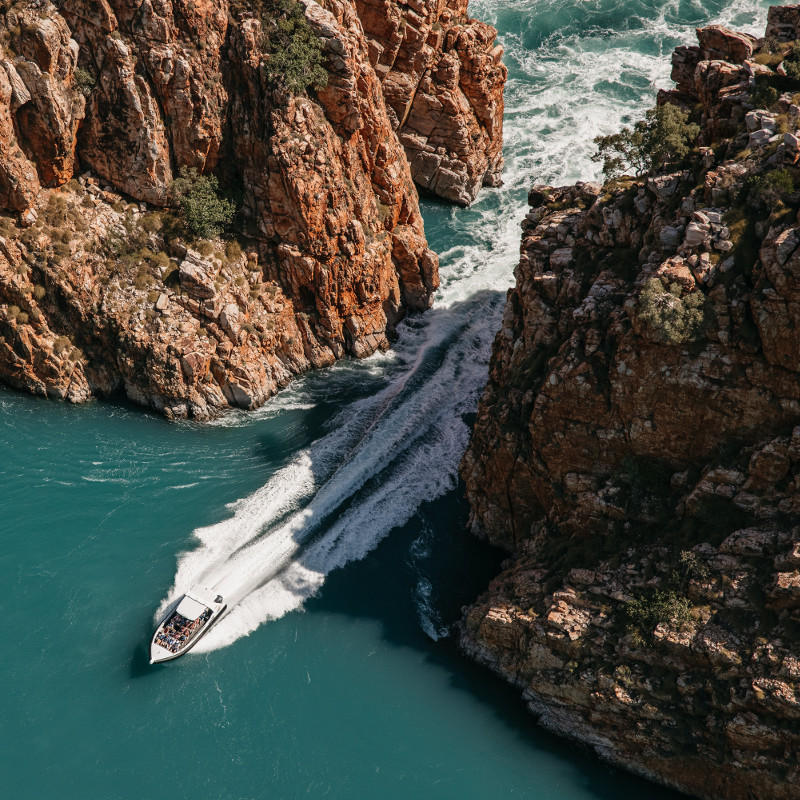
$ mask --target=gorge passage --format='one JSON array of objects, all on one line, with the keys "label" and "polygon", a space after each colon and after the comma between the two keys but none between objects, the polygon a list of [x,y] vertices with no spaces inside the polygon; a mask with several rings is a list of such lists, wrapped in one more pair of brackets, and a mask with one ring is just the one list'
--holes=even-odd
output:
[{"label": "gorge passage", "polygon": [[[5,565],[31,604],[56,594],[64,635],[31,670],[30,658],[11,667],[10,712],[26,720],[6,750],[28,764],[31,751],[48,755],[54,766],[27,782],[64,793],[78,792],[86,775],[97,774],[96,754],[102,740],[113,742],[106,779],[119,786],[118,795],[136,797],[154,787],[134,769],[134,757],[157,758],[166,744],[165,732],[184,736],[207,764],[184,785],[258,796],[266,785],[279,794],[408,796],[409,790],[425,793],[439,781],[462,797],[484,797],[494,791],[570,798],[609,797],[646,790],[550,749],[504,711],[499,719],[457,687],[465,680],[473,696],[506,708],[500,698],[482,695],[481,680],[464,665],[438,660],[442,647],[424,642],[417,626],[436,637],[482,586],[476,578],[471,596],[451,596],[447,588],[457,567],[463,510],[452,487],[469,432],[462,416],[475,410],[519,247],[519,223],[526,211],[525,196],[532,180],[556,184],[594,176],[591,138],[641,116],[653,101],[653,84],[668,87],[670,49],[693,40],[693,26],[719,23],[762,32],[766,9],[754,16],[749,5],[666,6],[518,3],[503,9],[473,3],[472,12],[498,27],[507,54],[505,186],[486,190],[469,209],[456,212],[428,200],[421,202],[431,249],[441,254],[441,285],[431,312],[398,323],[400,338],[391,351],[305,377],[253,416],[230,414],[209,428],[169,427],[117,407],[46,408],[22,397],[3,395],[9,464],[32,465],[5,477],[21,539]],[[240,614],[219,630],[213,656],[189,659],[179,686],[172,674],[143,678],[128,664],[137,626],[146,637],[154,597],[192,571],[216,573],[244,588]],[[98,635],[75,610],[76,589],[62,577],[71,565],[91,592],[90,608],[119,608],[102,656],[90,648]],[[41,688],[57,673],[55,650],[76,658],[66,682],[85,698],[92,680],[105,687],[105,710],[91,700],[83,710]],[[68,764],[40,738],[50,704],[70,730],[94,730]],[[381,612],[377,629],[358,612],[381,594],[368,579],[373,570],[391,587],[398,561],[411,577]],[[211,276],[209,287],[243,310],[235,298],[259,286],[237,287],[238,276],[249,282],[249,264],[241,260]],[[46,629],[27,619],[13,619],[24,653],[33,650]],[[333,567],[361,557],[392,529],[396,533],[363,561],[323,579]],[[289,614],[267,626],[260,623],[295,607],[322,585],[319,598],[306,603],[307,615]],[[258,565],[240,573],[236,557],[252,546]],[[68,511],[58,515],[59,545],[47,534],[57,527],[42,498]],[[109,563],[135,564],[137,575],[127,583]],[[299,329],[292,347],[306,355],[301,318],[287,305]],[[163,391],[145,387],[134,399],[148,404]],[[105,716],[109,710],[129,724],[123,736]],[[37,452],[48,457],[53,472],[34,467]],[[189,701],[200,732],[182,721]],[[372,701],[361,718],[353,713],[367,692]],[[227,398],[217,406],[197,404],[198,415],[231,404]],[[368,677],[376,673],[393,689],[387,693]],[[277,559],[272,545],[299,549]],[[373,592],[359,593],[346,582],[362,581]],[[23,522],[17,509],[27,496],[30,511]],[[69,362],[73,347],[91,352],[78,340],[61,357]],[[121,213],[101,197],[102,214]],[[37,554],[44,542],[53,554],[43,561]],[[200,542],[186,536],[186,525],[196,528]],[[173,413],[196,413],[190,402]],[[124,375],[137,386],[138,368]],[[222,259],[218,249],[199,261]],[[467,560],[491,559],[478,551]],[[132,337],[145,350],[150,340]],[[147,724],[154,713],[162,728]]]}]

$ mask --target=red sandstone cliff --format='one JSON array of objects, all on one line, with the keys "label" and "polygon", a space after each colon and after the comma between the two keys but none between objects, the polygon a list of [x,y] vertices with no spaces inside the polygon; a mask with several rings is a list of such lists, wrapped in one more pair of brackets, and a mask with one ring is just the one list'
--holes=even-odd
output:
[{"label": "red sandstone cliff", "polygon": [[464,649],[522,689],[524,698],[546,727],[589,744],[610,761],[703,798],[798,798],[800,731],[800,354],[800,81],[789,77],[784,63],[800,33],[800,5],[771,9],[767,40],[758,40],[718,28],[698,31],[699,47],[678,48],[672,61],[677,88],[659,101],[702,105],[701,138],[682,170],[673,174],[564,188],[534,187],[524,223],[516,287],[510,292],[470,446],[462,463],[475,532],[511,550],[514,558],[466,615],[461,635]]},{"label": "red sandstone cliff", "polygon": [[[122,389],[132,398],[175,416],[206,417],[230,404],[251,409],[308,366],[323,366],[348,353],[361,357],[387,345],[395,324],[409,310],[426,309],[438,282],[436,256],[427,247],[408,159],[395,132],[399,120],[384,100],[387,75],[372,68],[374,41],[365,38],[356,7],[348,0],[304,1],[306,22],[322,44],[327,83],[317,91],[295,95],[270,82],[263,67],[261,3],[220,0],[64,0],[58,6],[38,1],[0,8],[0,209],[18,216],[2,218],[0,246],[0,379],[32,392],[77,400]],[[448,38],[432,45],[412,45],[408,25],[403,52],[417,52],[416,71],[407,67],[410,82],[437,94],[440,107],[429,147],[449,147],[442,163],[464,179],[441,180],[442,195],[468,203],[481,182],[491,183],[500,167],[503,67],[498,65],[492,30],[466,18],[462,8],[429,12]],[[219,241],[181,244],[162,209],[171,203],[171,185],[183,167],[219,174],[224,188],[241,196],[238,227],[246,232],[244,253]],[[443,60],[442,47],[462,54],[453,74],[431,79],[429,67]],[[489,64],[485,80],[472,73]]]},{"label": "red sandstone cliff", "polygon": [[481,186],[499,186],[503,163],[502,155],[503,89],[507,71],[501,61],[503,49],[494,43],[496,32],[492,27],[467,16],[467,0],[414,0],[407,4],[389,0],[355,0],[368,42],[370,61],[381,81],[392,124],[407,152],[414,180],[425,190],[462,205],[471,203]]}]

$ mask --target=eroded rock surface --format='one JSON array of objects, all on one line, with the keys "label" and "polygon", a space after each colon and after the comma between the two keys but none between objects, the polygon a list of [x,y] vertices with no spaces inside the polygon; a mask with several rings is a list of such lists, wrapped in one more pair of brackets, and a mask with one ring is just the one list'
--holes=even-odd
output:
[{"label": "eroded rock surface", "polygon": [[[264,68],[263,31],[271,12],[242,0],[65,0],[58,6],[41,0],[14,6],[0,14],[0,209],[18,215],[2,224],[5,283],[0,281],[0,375],[9,383],[42,394],[78,399],[119,390],[168,414],[205,417],[228,405],[253,408],[303,368],[327,365],[348,353],[361,357],[388,346],[397,322],[408,312],[426,309],[438,284],[437,259],[427,246],[413,176],[427,189],[462,205],[471,201],[480,186],[496,184],[501,169],[503,68],[493,29],[466,17],[466,4],[369,7],[345,0],[303,1],[306,21],[321,43],[327,85],[294,95],[270,81]],[[187,169],[218,176],[223,190],[240,198],[237,222],[246,265],[233,261],[215,275],[181,254],[175,241],[173,181]],[[265,308],[277,333],[259,327],[258,293],[263,285],[275,288]],[[169,229],[137,230],[145,217],[164,208]],[[398,46],[390,62],[377,56],[381,31]],[[170,260],[179,282],[164,284],[164,259]],[[222,287],[243,280],[249,288],[232,298]],[[379,30],[382,8],[395,32]],[[54,354],[47,341],[71,340]],[[209,245],[218,256],[226,247],[218,239]],[[123,255],[118,241],[139,243]]]},{"label": "eroded rock surface", "polygon": [[381,82],[392,124],[406,150],[414,179],[425,190],[462,205],[472,202],[481,186],[498,186],[503,165],[502,152],[503,88],[507,71],[501,61],[503,49],[495,43],[496,30],[490,26],[467,16],[467,0],[416,0],[407,4],[391,0],[356,0],[356,6],[368,40],[370,60]]},{"label": "eroded rock surface", "polygon": [[[671,786],[704,798],[799,798],[797,753],[800,635],[798,560],[800,544],[800,290],[798,208],[800,111],[776,67],[797,36],[797,7],[770,11],[770,30],[785,46],[715,28],[698,31],[700,46],[678,48],[672,62],[678,88],[659,101],[702,105],[701,137],[680,172],[563,188],[534,186],[523,228],[521,257],[492,356],[488,382],[462,469],[472,510],[472,530],[513,552],[513,560],[465,616],[461,636],[464,649],[519,687],[532,710],[546,727],[591,745],[606,759]],[[769,108],[757,108],[751,100],[763,86],[777,87]]]}]

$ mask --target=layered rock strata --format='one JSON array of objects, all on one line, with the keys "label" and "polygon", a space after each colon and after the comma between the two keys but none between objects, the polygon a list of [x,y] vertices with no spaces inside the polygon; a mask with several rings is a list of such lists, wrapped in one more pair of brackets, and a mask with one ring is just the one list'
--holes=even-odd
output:
[{"label": "layered rock strata", "polygon": [[[269,79],[262,45],[270,4],[216,0],[64,0],[58,6],[41,0],[5,6],[0,17],[0,208],[17,216],[4,219],[0,251],[0,379],[37,393],[77,400],[122,389],[132,398],[174,416],[206,417],[229,405],[253,408],[306,367],[327,365],[346,354],[364,356],[387,346],[397,321],[410,310],[426,309],[438,284],[436,256],[428,249],[408,158],[431,151],[440,176],[425,187],[462,204],[470,201],[481,184],[495,182],[499,171],[503,72],[492,29],[466,17],[466,3],[450,9],[393,8],[391,18],[405,30],[390,70],[377,64],[375,37],[366,38],[357,12],[369,13],[348,0],[304,1],[305,21],[321,43],[327,85],[294,96]],[[205,242],[206,256],[197,256],[198,243],[175,240],[173,181],[186,169],[218,175],[224,190],[241,199],[237,222],[245,254],[226,257],[224,241]],[[408,144],[409,119],[419,127],[426,112],[418,103],[399,120],[388,88],[402,83],[405,69],[419,103],[428,97],[433,123],[416,149]],[[430,44],[413,39],[415,25]],[[150,217],[166,207],[165,220]],[[71,342],[54,352],[52,342]]]},{"label": "layered rock strata", "polygon": [[[678,88],[660,101],[702,105],[701,137],[680,172],[562,188],[534,186],[523,228],[521,256],[493,352],[489,378],[462,470],[472,511],[472,529],[513,553],[503,572],[465,615],[460,639],[465,650],[517,686],[543,726],[588,744],[615,763],[701,798],[799,798],[797,721],[800,717],[800,249],[800,107],[795,103],[800,84],[785,76],[800,18],[797,6],[770,11],[770,40],[760,41],[719,28],[698,31],[699,47],[677,49],[673,62]],[[769,108],[757,108],[753,98],[767,98]]]}]

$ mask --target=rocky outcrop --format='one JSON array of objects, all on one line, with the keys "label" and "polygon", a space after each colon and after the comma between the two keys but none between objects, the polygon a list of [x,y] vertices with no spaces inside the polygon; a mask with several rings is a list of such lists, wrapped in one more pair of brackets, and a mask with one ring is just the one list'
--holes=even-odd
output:
[{"label": "rocky outcrop", "polygon": [[13,8],[5,14],[3,34],[15,44],[18,54],[14,59],[6,49],[0,56],[0,207],[23,213],[28,212],[36,200],[40,184],[63,183],[71,177],[74,165],[77,127],[84,115],[84,99],[74,82],[78,49],[63,18],[55,13],[42,14],[36,4],[23,4],[19,9]]},{"label": "rocky outcrop", "polygon": [[[157,227],[159,218],[81,178],[74,190],[52,193],[38,223],[20,235],[6,228],[0,241],[0,277],[4,301],[0,308],[0,375],[6,383],[35,394],[81,402],[93,396],[120,392],[171,417],[207,418],[228,407],[255,408],[298,373],[311,366],[315,339],[307,316],[299,313],[277,282],[266,279],[256,250],[241,252],[236,245],[202,242],[202,254],[173,243],[168,258],[164,249],[154,254],[163,236],[143,231]],[[137,225],[139,253],[118,258],[108,248],[94,253],[92,246],[103,232],[110,232],[114,243],[122,243],[132,227]]]},{"label": "rocky outcrop", "polygon": [[742,64],[751,57],[757,40],[749,34],[739,33],[718,25],[714,25],[696,30],[703,61],[720,60],[735,64]]},{"label": "rocky outcrop", "polygon": [[[521,257],[492,356],[489,378],[462,470],[472,511],[472,530],[514,553],[503,572],[465,616],[460,639],[465,650],[519,687],[542,725],[589,744],[610,761],[696,796],[708,798],[798,798],[796,728],[800,675],[794,668],[799,642],[796,557],[800,543],[800,417],[798,268],[798,110],[786,78],[774,69],[791,47],[792,8],[770,12],[771,26],[781,20],[786,53],[718,28],[698,31],[699,48],[679,48],[673,60],[678,87],[659,101],[702,103],[701,138],[679,172],[561,188],[534,186],[523,228]],[[753,97],[769,97],[772,89],[769,109],[754,107]]]},{"label": "rocky outcrop", "polygon": [[[361,357],[388,346],[396,324],[408,311],[427,309],[438,283],[437,258],[427,247],[412,174],[431,191],[465,205],[481,185],[496,183],[501,166],[502,88],[505,75],[493,29],[467,17],[465,1],[451,7],[386,7],[400,34],[392,61],[380,60],[376,13],[349,0],[303,1],[305,23],[321,44],[326,85],[292,95],[265,70],[264,32],[277,12],[268,4],[229,0],[98,0],[65,0],[58,6],[41,0],[9,8],[0,17],[0,207],[18,216],[3,219],[0,257],[8,283],[0,282],[0,376],[9,383],[39,393],[78,400],[119,390],[170,415],[205,417],[228,405],[253,408],[303,368],[327,365],[348,353]],[[172,182],[187,170],[217,175],[224,191],[239,199],[237,222],[245,262],[221,258],[225,242],[191,243],[176,216]],[[197,264],[192,253],[201,245],[218,255]],[[272,287],[265,306],[257,296],[262,287]],[[73,342],[53,350],[52,341]]]},{"label": "rocky outcrop", "polygon": [[795,41],[800,34],[800,6],[796,5],[789,5],[785,6],[774,6],[769,9],[768,14],[768,19],[765,36],[775,38],[782,41]]},{"label": "rocky outcrop", "polygon": [[392,124],[405,148],[415,182],[426,191],[465,206],[474,201],[480,186],[498,186],[503,165],[502,153],[503,89],[507,71],[501,61],[503,49],[494,43],[496,32],[494,28],[467,16],[467,0],[450,0],[443,2],[416,0],[407,4],[391,0],[356,0],[356,6],[368,40],[370,61],[381,81]]}]

